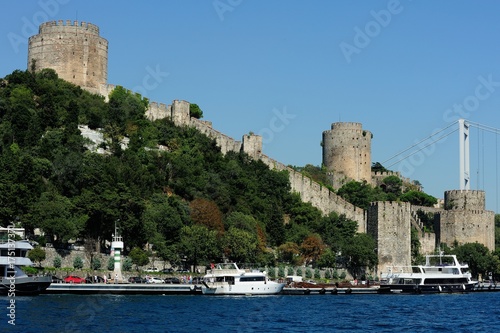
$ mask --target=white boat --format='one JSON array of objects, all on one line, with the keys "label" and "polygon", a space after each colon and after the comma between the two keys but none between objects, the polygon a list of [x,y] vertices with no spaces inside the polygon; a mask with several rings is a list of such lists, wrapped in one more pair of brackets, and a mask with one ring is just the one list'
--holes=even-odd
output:
[{"label": "white boat", "polygon": [[455,255],[426,255],[426,265],[391,267],[387,273],[382,275],[380,291],[395,293],[417,293],[468,292],[473,290],[474,286],[477,282],[472,280],[468,265],[459,263]]},{"label": "white boat", "polygon": [[21,295],[36,295],[46,290],[52,282],[52,276],[25,275],[21,267],[24,266],[33,266],[32,261],[26,257],[28,250],[34,249],[28,241],[19,241],[9,240],[0,242],[0,295],[9,295],[9,297]]},{"label": "white boat", "polygon": [[234,263],[222,263],[213,266],[204,277],[201,288],[204,295],[271,295],[281,293],[285,284],[273,281],[269,279],[266,273],[258,270],[251,270],[241,269]]}]

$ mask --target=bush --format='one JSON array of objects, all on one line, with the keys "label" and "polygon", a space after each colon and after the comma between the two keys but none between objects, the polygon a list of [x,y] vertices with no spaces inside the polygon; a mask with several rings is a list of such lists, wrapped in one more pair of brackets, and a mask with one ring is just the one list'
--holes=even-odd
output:
[{"label": "bush", "polygon": [[309,279],[312,278],[312,270],[309,268],[307,268],[305,273],[305,277]]},{"label": "bush", "polygon": [[112,256],[110,256],[108,260],[107,267],[108,270],[114,270],[114,257]]},{"label": "bush", "polygon": [[325,272],[325,279],[330,279],[332,278],[332,274],[330,269],[327,269]]},{"label": "bush", "polygon": [[269,278],[274,279],[276,275],[275,270],[275,269],[273,266],[271,269],[271,266],[268,270],[268,274]]},{"label": "bush", "polygon": [[75,269],[82,269],[83,267],[83,261],[81,257],[78,256],[74,259],[73,266]]},{"label": "bush", "polygon": [[278,277],[282,278],[285,277],[285,270],[283,266],[280,266],[278,269]]},{"label": "bush", "polygon": [[99,258],[93,258],[91,264],[91,269],[94,270],[99,270],[101,267],[101,262]]},{"label": "bush", "polygon": [[60,268],[62,263],[62,260],[60,256],[56,256],[53,261],[54,268]]},{"label": "bush", "polygon": [[133,264],[131,259],[127,257],[123,260],[123,262],[122,267],[124,271],[131,271],[132,267]]},{"label": "bush", "polygon": [[294,275],[294,271],[293,267],[288,267],[287,270],[287,275]]},{"label": "bush", "polygon": [[300,268],[297,268],[296,273],[297,276],[302,276],[302,272],[303,274],[302,269],[303,268],[298,267]]},{"label": "bush", "polygon": [[314,277],[315,279],[319,279],[321,278],[321,274],[319,269],[317,267],[314,272]]}]

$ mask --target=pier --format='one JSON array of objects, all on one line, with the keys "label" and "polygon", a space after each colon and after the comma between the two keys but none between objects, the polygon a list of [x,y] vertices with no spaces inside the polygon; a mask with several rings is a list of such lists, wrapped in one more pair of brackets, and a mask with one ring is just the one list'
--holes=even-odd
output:
[{"label": "pier", "polygon": [[133,283],[129,284],[106,284],[102,283],[88,284],[53,283],[42,293],[47,294],[113,294],[132,295],[136,294],[147,295],[157,294],[157,295],[200,294],[201,296],[201,287],[194,284],[137,284]]}]

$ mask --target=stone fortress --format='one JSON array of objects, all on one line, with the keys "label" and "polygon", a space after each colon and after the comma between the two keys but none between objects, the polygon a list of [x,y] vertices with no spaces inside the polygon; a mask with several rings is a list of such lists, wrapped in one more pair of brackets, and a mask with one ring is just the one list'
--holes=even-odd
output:
[{"label": "stone fortress", "polygon": [[[359,223],[357,232],[368,233],[375,238],[377,246],[376,251],[379,259],[378,274],[392,266],[406,266],[411,264],[411,228],[418,230],[421,246],[420,253],[431,253],[442,243],[449,245],[477,242],[494,251],[494,212],[485,210],[485,195],[484,191],[464,190],[445,191],[444,208],[420,207],[404,202],[373,202],[367,211],[349,203],[324,186],[264,154],[262,150],[262,136],[246,134],[238,141],[214,129],[211,122],[190,117],[188,101],[174,100],[171,105],[154,102],[150,103],[146,116],[151,120],[168,118],[177,126],[192,126],[216,141],[223,154],[232,151],[243,151],[253,158],[262,161],[272,169],[288,171],[292,191],[299,193],[303,201],[310,203],[326,215],[333,211]],[[116,87],[107,83],[108,42],[99,35],[99,28],[91,23],[59,20],[40,24],[38,35],[29,38],[28,68],[35,71],[45,68],[52,68],[58,73],[59,77],[80,86],[88,91],[106,96]],[[331,130],[323,131],[323,164],[328,170],[333,188],[337,189],[350,180],[365,181],[377,187],[386,176],[395,175],[401,178],[398,173],[371,173],[371,147],[372,133],[363,129],[360,123],[337,123],[331,124]],[[425,232],[417,213],[419,210],[431,215],[434,221],[434,233]],[[83,127],[82,134],[96,135]],[[401,179],[409,184],[408,179]]]}]

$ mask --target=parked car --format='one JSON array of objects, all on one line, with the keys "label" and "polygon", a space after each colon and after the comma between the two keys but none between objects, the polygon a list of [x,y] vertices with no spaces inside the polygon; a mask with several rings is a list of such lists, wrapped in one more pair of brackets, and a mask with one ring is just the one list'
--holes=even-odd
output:
[{"label": "parked car", "polygon": [[190,270],[184,268],[180,268],[175,272],[180,273],[190,273]]},{"label": "parked car", "polygon": [[166,268],[161,271],[163,273],[170,274],[174,272],[174,269],[172,268]]},{"label": "parked car", "polygon": [[158,284],[164,283],[166,282],[162,279],[155,277],[149,277],[149,280],[148,278],[147,283]]},{"label": "parked car", "polygon": [[128,282],[133,283],[146,283],[146,279],[145,278],[137,277],[130,277],[128,280]]},{"label": "parked car", "polygon": [[149,268],[148,268],[144,271],[147,272],[159,272],[159,269],[156,267],[151,267]]},{"label": "parked car", "polygon": [[[90,276],[85,279],[85,283],[104,283],[104,279],[100,276]],[[97,281],[96,279],[97,277]]]},{"label": "parked car", "polygon": [[178,278],[174,277],[169,277],[164,280],[164,283],[171,284],[180,284],[180,280]]},{"label": "parked car", "polygon": [[85,279],[77,276],[70,275],[70,276],[65,277],[64,280],[65,283],[85,283]]}]

